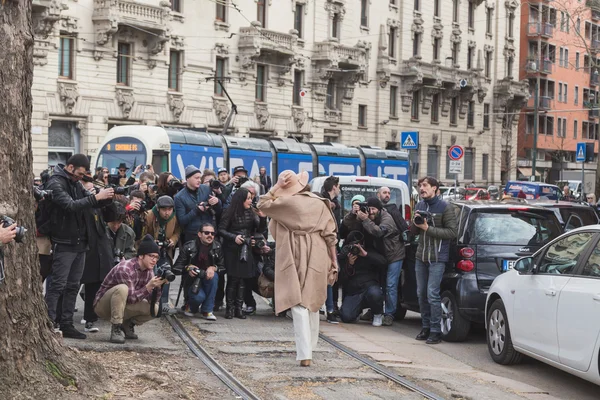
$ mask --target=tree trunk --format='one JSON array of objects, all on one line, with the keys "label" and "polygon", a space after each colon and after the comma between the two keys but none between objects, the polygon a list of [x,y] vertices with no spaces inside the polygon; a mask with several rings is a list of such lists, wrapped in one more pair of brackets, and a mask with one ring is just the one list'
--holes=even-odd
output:
[{"label": "tree trunk", "polygon": [[96,376],[103,380],[104,372],[96,366],[90,365],[78,360],[74,352],[62,346],[62,340],[53,333],[42,293],[42,287],[35,239],[34,202],[32,194],[32,150],[30,137],[32,104],[31,90],[33,71],[33,41],[31,15],[31,0],[0,0],[0,183],[0,215],[9,215],[28,230],[22,243],[12,242],[2,247],[4,254],[5,280],[0,286],[0,398],[65,398],[70,393],[86,391],[89,377]]}]

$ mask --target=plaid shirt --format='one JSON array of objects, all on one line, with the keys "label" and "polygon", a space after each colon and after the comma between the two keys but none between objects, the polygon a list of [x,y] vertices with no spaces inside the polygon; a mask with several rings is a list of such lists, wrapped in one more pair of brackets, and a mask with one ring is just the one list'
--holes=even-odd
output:
[{"label": "plaid shirt", "polygon": [[128,286],[128,292],[127,303],[132,304],[139,302],[150,297],[151,293],[147,290],[146,285],[154,276],[153,269],[140,271],[137,257],[131,259],[122,261],[109,272],[98,291],[94,301],[94,307],[106,292],[113,287],[120,284],[124,284]]}]

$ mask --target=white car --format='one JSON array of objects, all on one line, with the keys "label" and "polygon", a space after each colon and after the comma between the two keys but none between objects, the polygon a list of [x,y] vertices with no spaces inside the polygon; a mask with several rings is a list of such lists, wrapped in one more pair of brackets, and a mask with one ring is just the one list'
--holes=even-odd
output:
[{"label": "white car", "polygon": [[589,381],[600,385],[599,355],[600,345],[600,224],[576,229],[562,235],[537,251],[533,256],[521,258],[515,263],[514,268],[496,278],[489,289],[486,304],[486,328],[489,353],[495,362],[506,365],[519,363],[524,354]]}]

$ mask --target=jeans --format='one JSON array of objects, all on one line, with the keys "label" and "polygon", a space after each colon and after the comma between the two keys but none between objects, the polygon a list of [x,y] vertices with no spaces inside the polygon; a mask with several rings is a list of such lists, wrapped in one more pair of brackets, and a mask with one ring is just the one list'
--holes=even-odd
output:
[{"label": "jeans", "polygon": [[440,293],[440,287],[445,269],[445,263],[441,262],[437,262],[425,263],[416,259],[415,269],[417,284],[417,292],[423,328],[428,329],[434,333],[441,333],[441,319],[442,313]]},{"label": "jeans", "polygon": [[191,286],[188,293],[188,300],[191,312],[196,313],[202,305],[201,312],[205,313],[209,313],[213,311],[216,293],[218,285],[219,276],[216,272],[212,279],[201,279],[200,289],[196,295],[191,292],[192,288]]},{"label": "jeans", "polygon": [[52,266],[51,281],[45,297],[48,309],[48,313],[51,320],[56,321],[57,306],[60,296],[63,295],[62,306],[62,314],[60,320],[60,325],[72,325],[76,299],[78,293],[80,288],[80,281],[84,270],[86,251],[78,252],[61,251],[54,253]]},{"label": "jeans", "polygon": [[395,315],[397,307],[398,299],[398,287],[403,263],[403,259],[392,263],[388,265],[387,274],[386,284],[385,305],[385,309],[384,313],[387,315]]},{"label": "jeans", "polygon": [[93,305],[96,295],[102,284],[100,281],[95,283],[88,283],[84,284],[85,289],[84,296],[84,319],[88,322],[96,322],[98,319],[98,317],[94,311]]},{"label": "jeans", "polygon": [[347,323],[355,322],[364,308],[370,308],[375,315],[382,314],[383,310],[383,303],[384,297],[382,289],[377,285],[372,285],[362,292],[354,295],[347,295],[344,297],[342,305],[340,309],[340,315],[342,322]]}]

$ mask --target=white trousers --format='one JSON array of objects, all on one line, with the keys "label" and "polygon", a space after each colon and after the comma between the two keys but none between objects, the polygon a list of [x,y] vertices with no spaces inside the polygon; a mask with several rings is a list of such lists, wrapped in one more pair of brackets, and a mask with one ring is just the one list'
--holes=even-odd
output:
[{"label": "white trousers", "polygon": [[312,360],[312,353],[316,348],[318,342],[319,332],[319,312],[311,312],[304,307],[299,305],[291,308],[295,337],[297,356],[297,360]]}]

